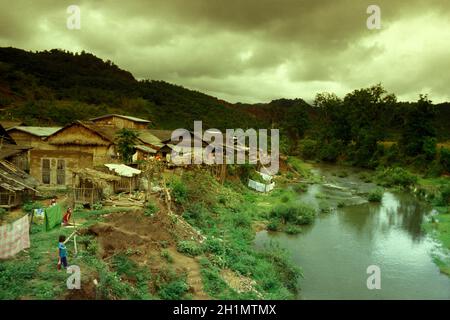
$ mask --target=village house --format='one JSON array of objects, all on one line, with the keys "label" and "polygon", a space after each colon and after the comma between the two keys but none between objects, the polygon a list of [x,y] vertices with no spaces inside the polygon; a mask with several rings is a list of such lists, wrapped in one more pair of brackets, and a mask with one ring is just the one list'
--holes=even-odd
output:
[{"label": "village house", "polygon": [[113,127],[99,126],[95,125],[92,121],[76,121],[56,131],[44,139],[44,143],[41,147],[33,148],[30,152],[30,173],[44,185],[51,186],[63,186],[72,184],[72,170],[79,168],[91,168],[106,163],[118,161],[118,157],[115,146],[116,133],[117,129]]},{"label": "village house", "polygon": [[93,122],[97,125],[104,126],[112,126],[119,129],[124,129],[122,128],[139,130],[148,128],[148,127],[151,122],[148,120],[143,119],[130,116],[115,114],[107,114],[109,115],[104,115],[96,118],[92,118],[89,120]]},{"label": "village house", "polygon": [[38,183],[34,178],[18,168],[13,164],[5,160],[0,160],[0,207],[10,209],[20,205],[27,199],[32,199],[37,192],[36,187]]},{"label": "village house", "polygon": [[12,120],[0,120],[0,124],[3,128],[7,130],[7,129],[18,126],[22,126],[23,124],[23,122],[22,121]]},{"label": "village house", "polygon": [[28,146],[37,149],[48,149],[47,143],[45,140],[46,138],[62,128],[63,127],[47,127],[25,126],[15,126],[7,129],[8,134],[15,140],[18,145]]},{"label": "village house", "polygon": [[20,169],[24,171],[29,171],[28,152],[30,147],[19,145],[16,142],[6,130],[0,125],[0,160],[6,160],[12,163]]}]

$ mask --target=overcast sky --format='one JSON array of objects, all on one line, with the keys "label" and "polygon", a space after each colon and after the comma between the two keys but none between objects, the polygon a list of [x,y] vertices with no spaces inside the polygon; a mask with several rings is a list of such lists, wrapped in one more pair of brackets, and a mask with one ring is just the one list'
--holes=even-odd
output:
[{"label": "overcast sky", "polygon": [[[26,0],[0,0],[0,46],[10,46],[31,50],[58,48],[74,51],[86,50],[105,60],[109,59],[138,78],[160,79],[201,91],[232,102],[266,102],[276,98],[302,98],[311,101],[318,92],[334,92],[341,96],[352,90],[381,82],[388,91],[396,93],[400,100],[417,100],[419,93],[428,93],[433,102],[450,101],[450,0],[371,0],[129,0]],[[366,25],[367,7],[376,3],[381,9],[381,30],[369,30]],[[81,30],[70,30],[65,26],[69,15],[66,11],[69,5],[78,5],[81,10]]]}]

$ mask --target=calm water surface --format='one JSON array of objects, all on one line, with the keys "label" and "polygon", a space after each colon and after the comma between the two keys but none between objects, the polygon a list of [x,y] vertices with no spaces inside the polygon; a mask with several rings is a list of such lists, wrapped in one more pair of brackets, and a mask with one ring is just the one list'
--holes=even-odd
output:
[{"label": "calm water surface", "polygon": [[[360,172],[353,169],[345,169],[349,176],[338,178],[340,168],[323,166],[315,169],[315,173],[324,177],[324,183],[311,185],[306,193],[299,196],[298,201],[306,202],[317,208],[328,206],[336,208],[330,213],[320,214],[312,226],[303,227],[303,233],[295,236],[290,236],[283,233],[270,233],[263,231],[257,234],[255,241],[256,247],[261,247],[273,239],[290,252],[295,263],[302,268],[305,277],[299,281],[301,289],[298,299],[450,299],[450,278],[440,273],[438,267],[433,263],[432,255],[442,254],[442,249],[428,236],[421,231],[421,224],[432,212],[430,207],[409,194],[385,192],[381,203],[368,203],[360,193],[373,189],[374,185],[362,182],[359,178]],[[381,290],[368,290],[366,283],[368,276],[366,270],[369,265],[378,265],[381,270]],[[338,203],[346,203],[345,207],[336,209]]]}]

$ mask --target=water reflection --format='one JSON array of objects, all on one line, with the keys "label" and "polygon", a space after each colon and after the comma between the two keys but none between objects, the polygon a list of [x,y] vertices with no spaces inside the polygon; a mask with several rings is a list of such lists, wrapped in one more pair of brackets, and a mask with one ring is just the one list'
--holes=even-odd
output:
[{"label": "water reflection", "polygon": [[[357,173],[349,171],[348,176],[340,178],[330,168],[319,168],[318,172],[331,180],[325,185],[311,185],[305,193],[299,196],[298,201],[306,202],[319,209],[324,203],[337,209],[331,213],[320,215],[313,225],[303,228],[303,233],[297,236],[290,236],[280,233],[269,234],[265,231],[258,234],[255,241],[257,246],[261,246],[273,238],[291,252],[294,260],[304,271],[305,278],[300,281],[301,291],[299,298],[306,299],[450,299],[450,279],[441,273],[432,260],[430,253],[437,245],[421,229],[421,224],[425,216],[431,213],[431,208],[409,194],[400,192],[385,192],[381,203],[368,203],[361,194],[372,189],[374,185],[364,183],[357,180]],[[368,290],[366,286],[367,275],[366,270],[368,266],[374,264],[380,266],[382,274],[382,290]],[[337,208],[337,203],[345,201],[346,207]]]}]

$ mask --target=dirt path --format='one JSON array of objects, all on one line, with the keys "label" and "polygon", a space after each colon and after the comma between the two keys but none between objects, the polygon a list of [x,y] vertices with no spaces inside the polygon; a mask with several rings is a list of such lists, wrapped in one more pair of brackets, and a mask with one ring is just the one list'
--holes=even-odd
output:
[{"label": "dirt path", "polygon": [[207,300],[211,299],[204,291],[201,274],[200,266],[198,262],[195,258],[189,257],[177,252],[175,248],[169,248],[168,250],[174,261],[174,264],[179,265],[183,267],[187,273],[187,282],[190,286],[193,292],[192,292],[194,300]]}]

